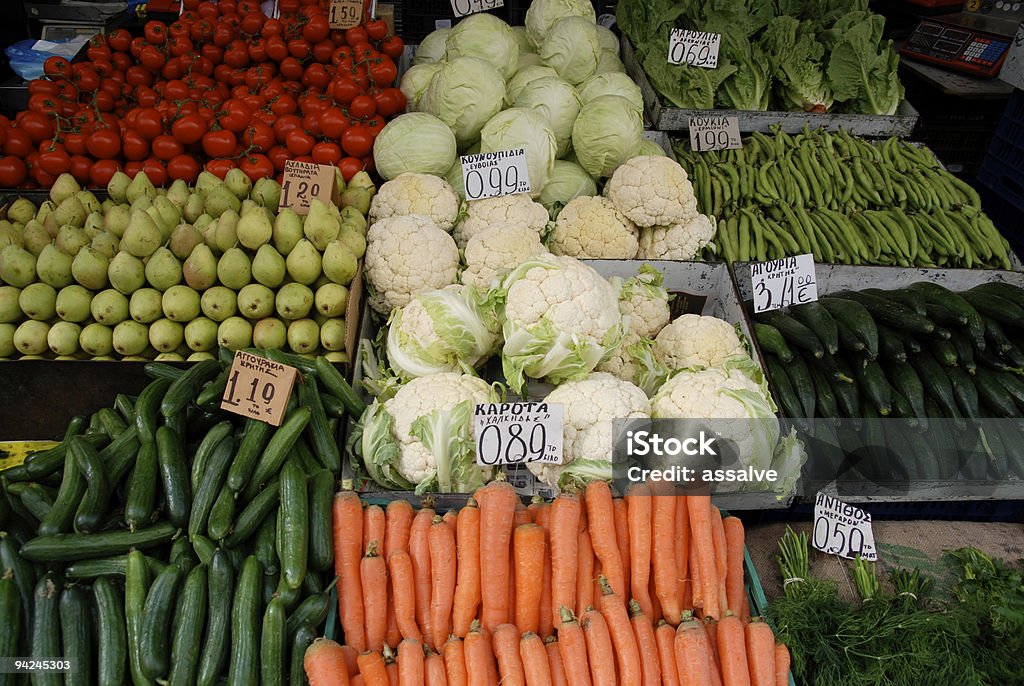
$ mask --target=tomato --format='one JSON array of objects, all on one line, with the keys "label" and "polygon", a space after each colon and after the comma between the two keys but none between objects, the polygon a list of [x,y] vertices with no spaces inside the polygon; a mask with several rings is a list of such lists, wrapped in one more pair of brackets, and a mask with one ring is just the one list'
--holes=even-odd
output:
[{"label": "tomato", "polygon": [[260,32],[266,20],[265,15],[260,11],[250,12],[243,15],[242,20],[241,27],[244,32],[250,34],[256,34]]},{"label": "tomato", "polygon": [[329,40],[324,40],[314,44],[312,48],[312,55],[314,60],[319,63],[324,64],[331,63],[333,54],[335,50],[335,44]]},{"label": "tomato", "polygon": [[315,62],[307,67],[302,77],[302,83],[308,87],[313,87],[319,89],[325,89],[331,82],[331,76],[327,71],[323,64]]},{"label": "tomato", "polygon": [[21,112],[18,121],[18,126],[28,134],[33,144],[37,144],[52,137],[54,133],[53,122],[45,115],[38,112],[31,111]]},{"label": "tomato", "polygon": [[263,39],[259,39],[248,46],[248,52],[251,59],[256,62],[265,62],[268,56],[267,54],[265,42]]},{"label": "tomato", "polygon": [[298,108],[295,99],[289,94],[283,94],[270,103],[270,108],[273,113],[278,116],[293,115],[297,112]]},{"label": "tomato", "polygon": [[152,107],[145,107],[134,110],[135,118],[134,125],[140,136],[147,140],[152,140],[164,132],[164,123],[161,113],[156,109]]},{"label": "tomato", "polygon": [[172,100],[182,100],[189,97],[189,87],[184,81],[176,79],[168,81],[164,84],[164,94],[167,99]]},{"label": "tomato", "polygon": [[272,36],[279,36],[283,33],[284,29],[282,22],[278,19],[270,18],[265,21],[260,34],[265,38],[269,38]]},{"label": "tomato", "polygon": [[302,39],[292,39],[287,42],[289,53],[298,60],[305,60],[309,58],[311,54],[311,44],[308,40]]},{"label": "tomato", "polygon": [[93,160],[83,155],[71,155],[70,162],[69,171],[76,180],[82,185],[88,184],[90,180],[90,171],[93,164]]},{"label": "tomato", "polygon": [[272,64],[264,64],[246,70],[244,81],[252,90],[258,90],[265,86],[275,75],[275,69]]},{"label": "tomato", "polygon": [[298,59],[289,56],[280,63],[280,69],[282,76],[290,80],[296,80],[302,77],[305,71]]},{"label": "tomato", "polygon": [[122,153],[127,160],[134,161],[141,161],[150,155],[150,145],[147,139],[142,136],[135,129],[125,129],[121,135],[121,139]]},{"label": "tomato", "polygon": [[275,171],[282,171],[287,160],[291,159],[291,155],[287,148],[279,145],[271,148],[267,153],[267,157],[272,161]]},{"label": "tomato", "polygon": [[162,161],[168,161],[184,152],[184,146],[172,136],[164,134],[160,134],[151,141],[150,145],[153,156]]},{"label": "tomato", "polygon": [[247,104],[238,99],[229,99],[223,105],[219,113],[219,122],[222,127],[230,131],[237,133],[246,129],[250,122],[252,113]]},{"label": "tomato", "polygon": [[125,52],[115,52],[112,56],[111,60],[116,70],[114,73],[121,73],[132,64],[132,58]]},{"label": "tomato", "polygon": [[67,151],[72,155],[83,155],[86,153],[85,138],[84,134],[76,132],[64,133],[64,144]]},{"label": "tomato", "polygon": [[213,159],[206,162],[205,166],[205,170],[215,175],[223,180],[229,171],[236,167],[235,161],[228,159]]},{"label": "tomato", "polygon": [[117,132],[111,129],[100,129],[93,132],[86,140],[86,144],[89,154],[98,159],[113,159],[121,152],[121,140]]},{"label": "tomato", "polygon": [[371,135],[375,140],[386,124],[385,120],[380,115],[376,115],[368,119],[363,124],[368,128]]},{"label": "tomato", "polygon": [[120,52],[127,52],[130,48],[132,38],[130,33],[125,29],[119,29],[114,31],[107,36],[107,40],[108,44],[112,50]]},{"label": "tomato", "polygon": [[57,56],[51,56],[44,61],[43,72],[46,76],[52,79],[56,79],[60,78],[65,79],[71,78],[72,72],[72,67],[70,61],[63,57]]},{"label": "tomato", "polygon": [[251,123],[249,127],[242,132],[242,141],[247,147],[255,150],[261,153],[266,153],[276,142],[275,136],[272,127],[262,122],[257,121]]},{"label": "tomato", "polygon": [[307,155],[311,152],[316,142],[312,135],[300,128],[295,128],[287,133],[285,143],[289,151],[294,155],[300,156]]},{"label": "tomato", "polygon": [[121,164],[114,160],[100,160],[92,164],[90,172],[90,181],[93,186],[102,187],[106,187],[110,180],[117,171],[121,170]]},{"label": "tomato", "polygon": [[375,41],[383,40],[387,34],[387,23],[382,19],[375,19],[365,23],[364,28],[369,38]]},{"label": "tomato", "polygon": [[289,56],[289,52],[286,41],[279,35],[274,35],[266,38],[265,48],[266,54],[268,58],[276,62],[280,62]]},{"label": "tomato", "polygon": [[352,78],[343,77],[334,80],[331,85],[331,93],[336,101],[343,106],[349,106],[353,99],[362,94],[362,91]]},{"label": "tomato", "polygon": [[244,156],[238,166],[253,182],[261,178],[272,177],[274,173],[274,165],[266,155],[260,154]]},{"label": "tomato", "polygon": [[78,64],[73,65],[73,74],[72,79],[76,84],[79,91],[89,93],[93,92],[99,87],[101,79],[96,70],[88,63],[83,62]]},{"label": "tomato", "polygon": [[46,173],[54,176],[58,176],[70,169],[70,156],[62,145],[57,144],[55,145],[46,145],[40,152],[39,161],[39,165]]},{"label": "tomato", "polygon": [[323,13],[310,18],[302,28],[301,33],[302,38],[311,43],[316,43],[327,39],[330,33],[330,28],[327,17]]},{"label": "tomato", "polygon": [[403,92],[398,88],[391,87],[381,91],[374,97],[377,112],[384,117],[391,117],[404,111],[406,106],[406,98]]},{"label": "tomato", "polygon": [[359,95],[350,102],[349,107],[349,111],[352,117],[360,119],[365,119],[374,115],[376,111],[376,103],[372,97],[365,95]]},{"label": "tomato", "polygon": [[142,162],[142,170],[157,189],[166,184],[168,176],[167,170],[164,166],[162,162],[153,158],[148,158]]},{"label": "tomato", "polygon": [[301,127],[301,119],[292,114],[279,117],[272,126],[276,139],[279,143],[284,144],[288,133],[292,130]]},{"label": "tomato", "polygon": [[354,157],[363,157],[369,154],[373,146],[373,138],[367,126],[357,124],[346,129],[343,134],[341,140],[341,144],[345,153]]},{"label": "tomato", "polygon": [[58,114],[61,109],[55,97],[48,94],[37,93],[29,97],[28,102],[28,109],[45,115]]},{"label": "tomato", "polygon": [[186,145],[190,145],[199,142],[207,131],[208,126],[205,120],[197,114],[192,113],[181,117],[172,124],[171,131],[173,135],[177,140]]},{"label": "tomato", "polygon": [[334,49],[331,58],[331,63],[337,66],[341,65],[341,63],[348,61],[346,64],[350,68],[352,54],[350,46],[343,45]]},{"label": "tomato", "polygon": [[358,26],[356,27],[350,28],[345,31],[345,42],[350,46],[355,46],[361,43],[367,43],[369,38],[367,30]]},{"label": "tomato", "polygon": [[153,76],[152,72],[143,66],[139,65],[131,65],[125,72],[126,83],[132,86],[143,84],[148,86],[153,84]]},{"label": "tomato", "polygon": [[393,84],[397,78],[397,69],[391,58],[382,58],[380,62],[371,64],[368,69],[369,76],[374,83],[381,86],[385,86]]},{"label": "tomato", "polygon": [[345,157],[338,165],[343,177],[346,182],[350,181],[355,174],[363,170],[363,165],[362,161],[355,157]]},{"label": "tomato", "polygon": [[178,154],[167,162],[167,173],[170,178],[176,180],[180,179],[192,184],[196,179],[200,171],[200,164],[193,156],[184,154]]},{"label": "tomato", "polygon": [[167,39],[167,27],[163,22],[152,20],[146,23],[143,30],[145,38],[148,42],[154,45],[162,45]]},{"label": "tomato", "polygon": [[325,164],[336,165],[340,160],[342,156],[342,150],[338,144],[330,142],[322,142],[315,145],[311,153],[314,161],[319,164]]},{"label": "tomato", "polygon": [[222,130],[209,131],[202,136],[202,146],[203,150],[209,157],[216,158],[228,157],[234,154],[237,140],[233,131],[221,129]]},{"label": "tomato", "polygon": [[220,47],[224,47],[235,38],[235,31],[230,26],[225,23],[218,23],[214,31],[213,40],[214,44]]},{"label": "tomato", "polygon": [[206,43],[200,49],[200,54],[204,60],[208,61],[213,68],[218,65],[223,61],[225,53],[224,49],[211,43]]}]

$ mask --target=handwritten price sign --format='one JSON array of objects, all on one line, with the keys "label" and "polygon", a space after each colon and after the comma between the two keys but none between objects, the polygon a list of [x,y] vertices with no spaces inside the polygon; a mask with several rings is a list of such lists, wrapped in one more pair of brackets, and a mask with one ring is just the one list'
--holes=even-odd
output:
[{"label": "handwritten price sign", "polygon": [[331,204],[335,178],[333,166],[289,160],[285,164],[283,172],[282,190],[279,205],[279,210],[289,208],[298,214],[303,215],[308,214],[312,198],[317,198],[326,204]]},{"label": "handwritten price sign", "polygon": [[462,17],[467,15],[500,8],[504,6],[503,0],[450,0],[454,17]]},{"label": "handwritten price sign", "polygon": [[742,149],[742,141],[739,130],[737,117],[695,117],[690,119],[688,127],[690,136],[691,149],[698,152],[717,150]]},{"label": "handwritten price sign", "polygon": [[466,155],[460,158],[463,174],[465,193],[467,200],[475,200],[512,194],[531,192],[525,149]]},{"label": "handwritten price sign", "polygon": [[364,6],[362,0],[331,0],[329,12],[329,25],[331,29],[347,29],[359,25],[362,19]]},{"label": "handwritten price sign", "polygon": [[241,351],[236,351],[229,374],[227,384],[221,403],[221,408],[239,415],[259,420],[277,426],[281,424],[297,375],[297,370],[293,367],[281,364],[260,356]]},{"label": "handwritten price sign", "polygon": [[807,254],[759,263],[750,264],[755,313],[811,302],[818,300],[815,268],[813,255]]},{"label": "handwritten price sign", "polygon": [[538,402],[478,404],[475,409],[474,427],[477,461],[478,466],[489,467],[504,464],[523,464],[531,462],[562,464],[564,411],[563,405]]},{"label": "handwritten price sign", "polygon": [[721,34],[716,33],[678,29],[673,29],[670,35],[668,54],[668,62],[675,65],[686,64],[697,67],[712,69],[717,67],[718,58],[721,39]]},{"label": "handwritten price sign", "polygon": [[872,528],[872,519],[870,513],[819,492],[816,496],[812,537],[812,544],[817,550],[849,559],[854,559],[859,556],[865,560],[872,562],[877,561],[877,555]]}]

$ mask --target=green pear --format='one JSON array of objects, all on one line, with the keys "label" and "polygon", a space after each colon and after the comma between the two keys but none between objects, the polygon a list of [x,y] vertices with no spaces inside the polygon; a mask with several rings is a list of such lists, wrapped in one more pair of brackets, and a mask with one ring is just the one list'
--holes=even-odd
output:
[{"label": "green pear", "polygon": [[199,317],[189,322],[185,326],[184,334],[186,343],[191,350],[198,352],[204,352],[209,351],[215,348],[217,344],[218,324],[207,318],[203,317]]},{"label": "green pear", "polygon": [[162,301],[162,292],[152,288],[142,288],[131,294],[129,305],[129,314],[133,320],[146,324],[152,323],[163,316]]},{"label": "green pear", "polygon": [[275,300],[275,307],[278,315],[282,318],[288,320],[294,320],[306,317],[313,306],[314,296],[311,290],[301,283],[294,282],[283,285],[277,293]]},{"label": "green pear", "polygon": [[273,224],[273,238],[274,246],[281,255],[288,255],[299,241],[303,238],[303,219],[290,208],[284,208],[278,215]]},{"label": "green pear", "polygon": [[179,224],[182,218],[181,211],[169,200],[164,196],[158,196],[154,201],[153,208],[159,215],[162,219],[161,227],[165,229],[164,234],[165,241],[169,237],[174,228]]},{"label": "green pear", "polygon": [[218,261],[217,270],[217,276],[221,284],[236,291],[248,284],[252,280],[251,261],[248,255],[241,248],[233,247],[224,252]]},{"label": "green pear", "polygon": [[90,242],[91,247],[110,259],[117,253],[120,247],[120,240],[111,232],[103,231],[92,238]]},{"label": "green pear", "polygon": [[192,194],[186,182],[182,179],[176,179],[167,190],[166,198],[180,210],[183,209]]},{"label": "green pear", "polygon": [[290,322],[287,331],[287,336],[288,344],[292,351],[301,354],[314,352],[320,345],[320,328],[314,320],[307,318],[295,320]]},{"label": "green pear", "polygon": [[126,295],[130,294],[144,286],[145,282],[145,266],[142,260],[124,250],[120,250],[111,260],[108,267],[108,280],[113,288]]},{"label": "green pear", "polygon": [[228,189],[222,185],[205,196],[205,212],[216,218],[229,209],[233,210],[237,213],[241,206],[240,200]]},{"label": "green pear", "polygon": [[14,337],[17,327],[14,323],[0,323],[0,359],[10,358],[18,351],[14,344]]},{"label": "green pear", "polygon": [[339,351],[329,351],[324,354],[325,359],[326,359],[333,364],[348,364],[350,361],[349,355],[345,352]]},{"label": "green pear", "polygon": [[20,247],[24,247],[24,241],[22,231],[17,229],[9,222],[4,220],[0,222],[0,249],[12,244]]},{"label": "green pear", "polygon": [[176,351],[170,351],[172,352],[159,353],[154,359],[154,361],[163,362],[184,362],[185,358],[182,354]]},{"label": "green pear", "polygon": [[354,187],[350,185],[340,196],[341,208],[352,208],[364,215],[368,212],[373,195],[369,189],[360,187]]},{"label": "green pear", "polygon": [[48,321],[56,316],[56,303],[57,291],[50,285],[38,282],[28,285],[19,293],[18,304],[24,314],[31,319],[42,321]]},{"label": "green pear", "polygon": [[308,213],[303,224],[304,235],[318,250],[323,251],[330,242],[336,239],[340,230],[340,224],[337,218],[326,205],[315,197],[311,202]]},{"label": "green pear", "polygon": [[345,286],[333,283],[329,283],[319,287],[315,292],[314,299],[315,310],[327,317],[339,317],[344,316],[347,306],[349,298],[349,290]]},{"label": "green pear", "polygon": [[340,168],[336,167],[334,168],[335,184],[335,188],[339,193],[345,190],[347,186],[344,180],[344,176],[341,172]]},{"label": "green pear", "polygon": [[218,220],[214,219],[203,231],[204,244],[208,246],[215,255],[219,255],[221,251],[217,243],[217,234]]},{"label": "green pear", "polygon": [[345,207],[340,211],[340,215],[342,230],[345,230],[346,228],[355,230],[365,236],[367,229],[367,221],[365,216],[352,207]]},{"label": "green pear", "polygon": [[108,356],[113,350],[113,328],[97,323],[92,323],[85,326],[82,330],[79,339],[79,344],[82,350],[93,357]]},{"label": "green pear", "polygon": [[[139,355],[145,351],[149,344],[149,333],[147,325],[128,319],[117,324],[114,328],[112,334],[113,349],[122,356],[134,356]],[[136,178],[144,175],[140,172]]]},{"label": "green pear", "polygon": [[[40,204],[36,213],[35,219],[43,224],[56,208],[56,203],[51,200],[47,200]],[[55,234],[55,228],[54,230],[54,236]]]},{"label": "green pear", "polygon": [[199,291],[205,290],[217,283],[217,260],[208,246],[204,243],[196,246],[183,265],[183,275],[186,283],[192,288]]},{"label": "green pear", "polygon": [[199,193],[192,193],[188,198],[182,208],[182,214],[185,220],[190,223],[194,223],[198,218],[204,214],[205,210],[205,203],[204,196]]},{"label": "green pear", "polygon": [[59,230],[56,239],[56,246],[65,253],[74,257],[82,247],[88,245],[91,239],[87,233],[82,229],[69,224],[64,224]]},{"label": "green pear", "polygon": [[68,356],[75,354],[79,349],[79,339],[81,331],[81,327],[77,324],[65,321],[61,321],[53,324],[50,328],[47,335],[47,342],[48,346],[53,353],[57,355]]},{"label": "green pear", "polygon": [[[55,288],[62,288],[74,282],[72,270],[73,257],[59,249],[56,245],[48,244],[41,252],[35,263],[35,271],[39,279]],[[13,285],[20,285],[6,278],[4,280]],[[11,250],[10,246],[5,251],[4,255]],[[4,260],[4,267],[8,260]]]},{"label": "green pear", "polygon": [[325,316],[316,310],[314,304],[314,308],[310,311],[310,318],[317,323],[317,325],[322,327],[326,323],[331,319]]},{"label": "green pear", "polygon": [[182,266],[177,257],[166,247],[159,247],[146,261],[145,273],[147,282],[156,290],[164,291],[182,281]]},{"label": "green pear", "polygon": [[217,333],[217,344],[221,347],[230,350],[237,350],[252,346],[252,340],[253,328],[251,323],[242,317],[233,316],[220,323]]},{"label": "green pear", "polygon": [[247,214],[253,211],[258,210],[264,209],[254,201],[248,198],[242,200],[241,206],[239,211],[239,215],[243,217]]},{"label": "green pear", "polygon": [[129,300],[125,295],[114,289],[107,289],[98,293],[93,297],[90,308],[92,316],[97,322],[108,326],[112,326],[129,318]]},{"label": "green pear", "polygon": [[257,180],[253,186],[250,196],[254,201],[261,205],[274,211],[277,211],[280,203],[281,188],[277,181],[268,177]]},{"label": "green pear", "polygon": [[35,220],[30,220],[22,231],[23,247],[34,256],[38,257],[45,246],[51,244],[53,240],[46,228],[39,222]]},{"label": "green pear", "polygon": [[90,212],[85,221],[83,228],[90,237],[94,237],[97,232],[105,231],[105,216],[100,212],[96,211],[94,212]]},{"label": "green pear", "polygon": [[132,182],[131,178],[121,171],[116,171],[107,184],[108,195],[114,202],[119,204],[129,202],[127,196],[127,190]]},{"label": "green pear", "polygon": [[226,175],[224,181],[225,186],[238,198],[241,200],[247,199],[252,188],[252,182],[248,176],[239,168],[232,168]]},{"label": "green pear", "polygon": [[[217,356],[213,353],[204,351],[200,352],[193,352],[184,360],[187,362],[199,362],[208,360],[213,361],[217,359]],[[214,339],[214,344],[217,342]]]},{"label": "green pear", "polygon": [[216,322],[220,322],[236,314],[237,308],[237,299],[236,292],[224,286],[215,286],[203,292],[200,303],[202,314]]},{"label": "green pear", "polygon": [[60,225],[71,225],[77,227],[83,227],[88,214],[85,208],[77,197],[73,195],[63,200],[53,212],[54,220]]},{"label": "green pear", "polygon": [[325,350],[332,351],[344,351],[346,346],[346,340],[347,328],[345,320],[340,318],[332,318],[320,326],[320,343]]},{"label": "green pear", "polygon": [[257,321],[253,328],[253,345],[259,349],[270,350],[276,350],[283,349],[287,344],[287,334],[288,328],[285,323],[278,319],[273,317],[269,317]]},{"label": "green pear", "polygon": [[91,302],[93,298],[93,293],[79,284],[72,284],[61,289],[57,294],[55,305],[56,314],[64,321],[79,323],[88,319],[91,315]]},{"label": "green pear", "polygon": [[152,199],[149,195],[141,195],[128,205],[132,211],[147,211],[153,206]]},{"label": "green pear", "polygon": [[[57,222],[52,212],[45,216],[45,218],[37,219],[37,221],[41,222],[51,239],[56,239],[60,226]],[[41,211],[39,215],[43,215]]]},{"label": "green pear", "polygon": [[353,175],[353,176],[348,183],[348,187],[357,187],[364,188],[376,193],[376,188],[371,177],[365,170],[361,170]]},{"label": "green pear", "polygon": [[119,205],[115,201],[108,197],[101,202],[101,211],[105,214],[113,207]]},{"label": "green pear", "polygon": [[17,322],[22,319],[23,314],[19,305],[19,297],[22,289],[11,286],[0,286],[0,323],[8,323]]},{"label": "green pear", "polygon": [[329,245],[324,253],[322,263],[323,272],[334,282],[343,285],[350,283],[357,270],[357,260],[355,256],[346,244],[340,240],[336,240]]},{"label": "green pear", "polygon": [[258,250],[252,262],[252,277],[262,285],[272,288],[278,288],[283,281],[287,272],[286,261],[276,249],[271,244],[264,244]]},{"label": "green pear", "polygon": [[158,351],[162,353],[168,353],[176,350],[184,343],[184,325],[179,322],[164,318],[156,321],[149,325],[148,333],[149,339],[149,343]]},{"label": "green pear", "polygon": [[105,255],[92,247],[86,246],[78,252],[72,263],[72,274],[76,282],[89,289],[98,290],[105,288],[108,283],[108,270],[110,259]]},{"label": "green pear", "polygon": [[152,205],[144,211],[149,215],[160,232],[162,240],[166,241],[170,234],[176,224],[172,225],[167,225],[164,217],[156,207],[155,205]]},{"label": "green pear", "polygon": [[202,171],[198,177],[195,186],[196,191],[208,197],[212,192],[218,189],[224,188],[224,181],[215,175],[207,171]]},{"label": "green pear", "polygon": [[139,172],[134,178],[128,186],[125,193],[127,201],[130,203],[134,202],[139,196],[145,195],[152,198],[157,195],[155,187],[148,177],[144,172]]},{"label": "green pear", "polygon": [[191,253],[195,246],[203,242],[203,237],[201,232],[192,225],[185,223],[181,223],[175,228],[170,237],[169,248],[175,257],[182,261],[186,260]]},{"label": "green pear", "polygon": [[[22,288],[36,280],[36,257],[25,249],[14,245],[9,245],[0,252],[0,281],[9,285]],[[70,278],[70,264],[68,264],[68,275]]]},{"label": "green pear", "polygon": [[251,320],[258,320],[272,315],[275,307],[275,293],[267,287],[260,284],[248,284],[237,293],[236,303],[239,314]]},{"label": "green pear", "polygon": [[237,238],[242,245],[251,250],[256,250],[270,241],[273,235],[273,225],[262,208],[256,208],[256,211],[249,212],[238,221],[237,228]]},{"label": "green pear", "polygon": [[91,191],[85,190],[81,190],[75,194],[75,196],[83,206],[88,215],[95,212],[102,214],[102,204]]},{"label": "green pear", "polygon": [[36,320],[26,320],[17,327],[14,336],[14,344],[17,351],[23,355],[41,355],[49,350],[47,342],[47,337],[50,327],[48,323]]},{"label": "green pear", "polygon": [[320,253],[310,240],[302,239],[288,255],[286,259],[286,267],[289,275],[293,280],[306,285],[312,284],[321,275],[321,257]]},{"label": "green pear", "polygon": [[174,321],[187,322],[199,316],[201,308],[201,300],[199,292],[185,285],[175,285],[164,292],[162,299],[162,307],[164,316]]},{"label": "green pear", "polygon": [[366,248],[366,240],[364,234],[354,229],[349,229],[343,228],[339,235],[338,240],[345,244],[349,249],[352,254],[357,260],[365,254]]},{"label": "green pear", "polygon": [[129,205],[115,205],[106,212],[104,216],[104,228],[119,238],[123,237],[124,234],[129,225],[131,218],[131,210]]},{"label": "green pear", "polygon": [[138,257],[145,257],[151,255],[160,247],[164,240],[161,230],[156,224],[148,213],[144,211],[133,211],[129,224],[121,239],[121,248]]},{"label": "green pear", "polygon": [[207,214],[203,213],[197,218],[193,224],[194,227],[201,232],[205,231],[215,220],[214,218]]},{"label": "green pear", "polygon": [[7,218],[12,221],[20,223],[24,225],[36,217],[36,206],[29,200],[25,198],[19,198],[12,202],[7,211]]},{"label": "green pear", "polygon": [[55,204],[59,204],[69,197],[80,191],[81,187],[77,180],[69,173],[66,172],[59,175],[50,189],[49,197]]},{"label": "green pear", "polygon": [[228,209],[217,218],[216,239],[217,249],[222,253],[234,247],[238,244],[238,240],[237,229],[239,224],[240,218],[236,211]]}]

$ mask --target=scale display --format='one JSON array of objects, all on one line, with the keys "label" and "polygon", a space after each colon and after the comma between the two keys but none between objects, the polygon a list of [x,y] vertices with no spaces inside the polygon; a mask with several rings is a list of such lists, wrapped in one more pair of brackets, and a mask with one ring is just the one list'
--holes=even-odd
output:
[{"label": "scale display", "polygon": [[987,77],[995,77],[1001,68],[1009,47],[1009,38],[975,30],[959,25],[954,26],[934,21],[925,20],[920,23],[900,50],[901,54],[909,58],[922,60],[940,65],[949,69]]}]

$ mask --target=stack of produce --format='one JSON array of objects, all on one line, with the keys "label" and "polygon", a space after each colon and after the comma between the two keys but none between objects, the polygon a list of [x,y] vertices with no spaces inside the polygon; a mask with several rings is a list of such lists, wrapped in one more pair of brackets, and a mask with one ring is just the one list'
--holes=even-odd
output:
[{"label": "stack of produce", "polygon": [[654,495],[643,486],[616,500],[604,482],[591,483],[583,497],[563,493],[550,504],[522,505],[510,484],[498,482],[479,489],[463,509],[441,516],[428,506],[415,511],[406,500],[363,509],[357,494],[342,491],[334,502],[335,556],[338,574],[339,614],[345,647],[325,639],[315,642],[305,654],[311,684],[386,683],[433,684],[612,684],[713,683],[782,686],[788,683],[790,654],[784,644],[776,643],[770,625],[750,615],[744,584],[744,530],[739,518],[723,517],[707,496]]},{"label": "stack of produce", "polygon": [[228,381],[228,367],[215,361],[199,362],[186,372],[153,362],[148,369],[156,378],[135,399],[119,396],[114,409],[102,409],[90,419],[75,418],[59,446],[29,456],[24,464],[0,472],[4,486],[0,499],[2,517],[0,602],[3,606],[3,658],[76,659],[73,682],[111,685],[131,683],[216,684],[225,676],[230,684],[303,683],[301,659],[329,611],[332,559],[331,505],[340,459],[335,437],[337,421],[347,413],[359,414],[360,402],[336,369],[322,357],[314,362],[272,353],[271,358],[302,364],[302,374],[280,428],[220,411],[219,402]]},{"label": "stack of produce", "polygon": [[106,186],[110,198],[101,203],[69,174],[61,175],[50,190],[50,199],[37,208],[25,198],[13,202],[0,229],[0,358],[11,358],[114,359],[198,360],[211,358],[218,347],[238,349],[250,346],[309,354],[325,351],[332,361],[347,361],[345,315],[351,283],[365,249],[366,213],[375,190],[369,176],[360,171],[346,186],[338,173],[342,209],[313,200],[308,216],[286,209],[278,211],[281,187],[269,177],[253,183],[238,169],[227,172],[224,182],[208,171],[200,174],[194,189],[179,179],[166,189],[156,188],[144,172],[132,179],[117,171]]},{"label": "stack of produce", "polygon": [[894,138],[873,143],[846,134],[807,129],[794,136],[778,131],[770,136],[756,132],[744,140],[743,150],[697,153],[677,147],[678,158],[693,179],[699,210],[718,218],[718,247],[729,261],[765,260],[812,252],[818,262],[935,267],[983,267],[1010,268],[1009,245],[982,210],[979,197],[971,186],[944,170],[931,152]]},{"label": "stack of produce", "polygon": [[[1009,473],[1024,479],[1024,465],[1019,448],[1019,422],[989,421],[977,425],[982,429],[964,432],[964,428],[986,418],[1019,419],[1024,408],[1024,290],[1002,281],[987,282],[957,294],[934,282],[924,281],[893,290],[870,289],[831,293],[815,302],[757,315],[754,331],[783,412],[793,418],[857,418],[900,417],[915,431],[895,431],[879,438],[898,455],[914,457],[889,466],[899,475],[929,480],[956,479],[959,467],[968,479],[1005,479]],[[979,441],[987,458],[959,463],[947,448],[954,445],[965,451]],[[928,422],[939,417],[949,420]],[[927,431],[927,439],[917,433]]]},{"label": "stack of produce", "polygon": [[[681,108],[837,112],[889,116],[896,112],[905,92],[897,73],[899,56],[890,40],[883,40],[884,18],[869,11],[868,0],[801,0],[779,3],[748,0],[741,2],[680,2],[676,0],[627,0],[616,5],[617,22],[636,48],[637,58],[655,89],[666,102]],[[672,64],[667,61],[671,30],[675,27],[721,34],[721,41],[716,68]]]},{"label": "stack of produce", "polygon": [[73,64],[63,57],[51,57],[44,65],[45,77],[29,82],[29,106],[12,121],[0,117],[0,187],[15,187],[26,183],[49,188],[60,174],[70,172],[81,184],[102,188],[119,169],[132,176],[143,170],[158,187],[173,179],[193,182],[204,168],[222,177],[237,166],[253,180],[280,174],[288,158],[340,166],[347,180],[362,169],[373,170],[372,145],[387,119],[405,110],[405,96],[394,86],[404,45],[400,37],[388,36],[384,20],[372,20],[346,31],[330,30],[326,4],[317,0],[284,0],[276,4],[280,17],[266,18],[258,1],[218,2],[183,1],[183,14],[170,25],[154,20],[145,23],[143,35],[133,38],[125,28],[91,39],[84,59]]}]

